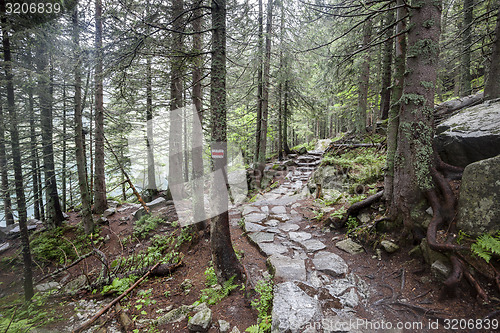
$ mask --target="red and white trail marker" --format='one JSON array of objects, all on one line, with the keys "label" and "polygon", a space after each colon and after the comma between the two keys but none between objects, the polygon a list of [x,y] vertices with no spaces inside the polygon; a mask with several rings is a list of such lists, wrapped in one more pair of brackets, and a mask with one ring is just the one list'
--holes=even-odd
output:
[{"label": "red and white trail marker", "polygon": [[224,150],[222,149],[213,149],[212,152],[212,158],[223,158],[224,156]]}]

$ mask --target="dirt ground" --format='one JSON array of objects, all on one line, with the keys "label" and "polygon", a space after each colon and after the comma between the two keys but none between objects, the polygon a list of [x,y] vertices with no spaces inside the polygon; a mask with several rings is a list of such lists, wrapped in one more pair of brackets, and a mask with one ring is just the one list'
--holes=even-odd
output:
[{"label": "dirt ground", "polygon": [[[366,307],[359,306],[357,316],[371,320],[382,317],[394,324],[400,322],[406,324],[405,332],[429,331],[436,332],[445,332],[455,324],[460,332],[471,332],[475,330],[463,326],[463,320],[500,319],[498,292],[494,290],[491,281],[485,281],[491,288],[489,292],[492,303],[483,305],[476,297],[476,292],[463,280],[455,298],[443,297],[442,282],[431,274],[428,266],[421,258],[408,256],[413,244],[407,244],[392,255],[382,251],[380,259],[374,248],[365,245],[365,254],[347,255],[335,247],[334,242],[345,237],[344,231],[329,231],[327,246],[330,251],[335,252],[345,258],[351,270],[370,284],[372,291]],[[180,251],[184,254],[183,265],[169,276],[150,278],[133,290],[121,304],[135,304],[140,290],[153,289],[150,298],[157,302],[145,306],[139,310],[132,305],[128,311],[129,316],[139,322],[158,317],[158,311],[191,304],[199,299],[201,290],[206,288],[204,271],[209,267],[210,257],[209,235],[208,230],[193,239],[192,243],[183,245]],[[119,240],[131,235],[133,231],[133,222],[124,223],[119,219],[131,215],[132,209],[109,216],[109,225],[102,226],[101,237],[108,240],[101,243],[100,250],[111,259],[148,247],[148,239],[141,242],[134,241],[124,247]],[[237,326],[241,332],[257,322],[257,312],[249,305],[253,294],[246,298],[245,293],[238,288],[218,304],[211,306],[214,324],[220,319],[228,321],[232,327]],[[267,270],[265,258],[248,241],[238,224],[241,215],[236,211],[230,213],[232,241],[236,250],[242,253],[242,262],[254,282]],[[18,263],[0,271],[0,286],[1,308],[9,307],[9,301],[22,295],[22,266]],[[84,299],[104,299],[90,292],[82,292],[73,296],[53,297],[47,307],[52,307],[59,319],[45,328],[55,331],[63,331],[69,318],[74,315],[73,309],[67,307],[68,302]],[[73,278],[81,274],[83,270],[90,273],[99,271],[102,263],[92,256],[57,277],[58,282],[69,273]],[[187,318],[180,322],[157,327],[157,332],[187,332]],[[312,228],[324,228],[323,223],[313,221],[313,209],[303,208],[301,212],[305,217],[304,222]],[[34,281],[57,268],[35,266]],[[12,248],[0,255],[4,258],[20,253],[19,240],[15,240]],[[98,321],[103,326],[116,315],[112,309]],[[192,286],[188,294],[180,287],[185,278],[191,280]],[[69,214],[68,224],[73,225],[80,221],[76,212]],[[154,232],[160,233],[172,230],[165,227]],[[116,295],[105,298],[106,303],[112,300]],[[218,332],[214,325],[208,332]],[[140,332],[148,332],[143,327]],[[174,211],[171,220],[175,219]],[[478,331],[493,331],[483,329]]]}]

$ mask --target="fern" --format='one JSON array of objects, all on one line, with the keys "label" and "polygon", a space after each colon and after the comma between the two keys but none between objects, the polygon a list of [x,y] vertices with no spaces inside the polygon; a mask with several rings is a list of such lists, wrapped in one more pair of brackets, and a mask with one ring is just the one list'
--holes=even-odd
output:
[{"label": "fern", "polygon": [[474,254],[488,262],[488,264],[491,259],[493,254],[500,255],[500,236],[494,236],[487,234],[485,234],[477,238],[477,242],[471,245],[471,249]]}]

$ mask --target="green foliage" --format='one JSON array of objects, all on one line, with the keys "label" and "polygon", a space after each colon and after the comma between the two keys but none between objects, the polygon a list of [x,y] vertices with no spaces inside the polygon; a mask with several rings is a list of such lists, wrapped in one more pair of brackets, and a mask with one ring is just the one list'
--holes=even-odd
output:
[{"label": "green foliage", "polygon": [[31,251],[33,257],[37,262],[47,264],[45,263],[54,262],[62,265],[67,260],[76,259],[77,254],[73,245],[74,244],[79,252],[86,242],[84,234],[78,234],[79,230],[75,228],[78,238],[76,242],[71,243],[68,239],[65,239],[64,234],[67,229],[61,227],[45,231],[35,235],[34,236],[30,243]]},{"label": "green foliage", "polygon": [[350,215],[346,223],[347,229],[347,234],[350,234],[356,231],[356,230],[359,226],[359,223],[356,217],[351,216]]},{"label": "green foliage", "polygon": [[318,220],[318,221],[321,220],[324,215],[324,211],[323,210],[319,210],[319,211],[314,210],[313,212],[314,214],[313,219]]},{"label": "green foliage", "polygon": [[[152,304],[156,304],[156,300],[152,299],[151,300],[152,292],[152,288],[145,290],[141,290],[136,294],[140,297],[136,300],[134,307],[139,311],[144,307],[142,306],[148,306]],[[141,314],[145,315],[147,314],[145,310],[141,310]]]},{"label": "green foliage", "polygon": [[357,195],[350,196],[347,198],[347,202],[351,205],[352,205],[365,199],[366,199],[366,195],[364,194],[361,194]]},{"label": "green foliage", "polygon": [[336,218],[342,219],[344,215],[345,215],[347,211],[345,207],[343,206],[333,212],[330,216]]},{"label": "green foliage", "polygon": [[112,283],[109,285],[104,286],[102,292],[103,294],[111,292],[120,294],[126,291],[138,278],[138,277],[134,275],[130,275],[129,277],[123,278],[117,278],[113,279]]},{"label": "green foliage", "polygon": [[133,232],[135,237],[142,239],[146,238],[149,234],[150,232],[156,230],[160,224],[164,223],[165,221],[159,217],[148,215],[144,215],[137,221],[134,227],[134,232]]},{"label": "green foliage", "polygon": [[471,247],[472,252],[489,263],[491,259],[493,254],[500,255],[500,233],[494,236],[487,234],[482,235],[478,237],[476,243],[472,244]]},{"label": "green foliage", "polygon": [[258,312],[258,325],[253,325],[246,329],[246,332],[264,333],[270,331],[272,322],[271,313],[272,309],[273,295],[273,280],[269,277],[258,281],[255,289],[259,296],[258,300],[253,300],[251,304]]},{"label": "green foliage", "polygon": [[211,266],[207,268],[204,273],[206,281],[206,286],[210,287],[216,285],[217,283],[217,279],[213,266]]},{"label": "green foliage", "polygon": [[198,304],[204,302],[209,305],[213,305],[219,303],[223,299],[230,294],[230,292],[238,287],[238,285],[234,283],[235,275],[229,279],[229,280],[225,281],[221,287],[217,287],[218,285],[208,288],[201,290],[201,294],[200,299]]}]

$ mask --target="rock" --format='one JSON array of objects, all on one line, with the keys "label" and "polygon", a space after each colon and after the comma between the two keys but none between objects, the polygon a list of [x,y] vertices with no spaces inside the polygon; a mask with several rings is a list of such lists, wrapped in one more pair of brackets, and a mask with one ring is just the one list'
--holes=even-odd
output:
[{"label": "rock", "polygon": [[307,324],[313,321],[317,321],[321,316],[321,310],[318,300],[308,295],[300,288],[292,282],[289,281],[275,285],[274,294],[272,316],[272,332],[285,332],[298,333],[303,331]]},{"label": "rock", "polygon": [[435,278],[436,278],[442,281],[446,280],[450,274],[451,270],[451,268],[439,260],[436,260],[431,266],[431,272]]},{"label": "rock", "polygon": [[439,125],[436,129],[436,135],[434,142],[436,149],[444,161],[453,165],[464,167],[471,163],[496,156],[500,154],[500,101],[488,101],[481,104],[471,107],[463,109],[453,116]]},{"label": "rock", "polygon": [[300,155],[303,155],[307,153],[307,149],[305,147],[301,147],[298,151],[299,156]]},{"label": "rock", "polygon": [[258,246],[261,252],[265,254],[267,257],[271,256],[275,254],[282,254],[287,252],[288,248],[283,245],[279,244],[269,243],[260,243]]},{"label": "rock", "polygon": [[10,248],[10,243],[6,242],[2,243],[0,245],[0,253],[2,253],[6,251]]},{"label": "rock", "polygon": [[267,216],[266,214],[258,213],[253,213],[244,217],[246,222],[257,223],[258,223],[264,220]]},{"label": "rock", "polygon": [[358,215],[358,218],[361,223],[362,224],[366,224],[370,222],[371,220],[371,215],[368,213],[363,213]]},{"label": "rock", "polygon": [[291,219],[290,218],[288,215],[284,214],[280,214],[278,215],[272,215],[271,217],[274,219],[278,220],[282,222],[285,222]]},{"label": "rock", "polygon": [[231,327],[230,328],[230,323],[224,320],[218,320],[219,328],[219,332],[222,333],[228,333]]},{"label": "rock", "polygon": [[325,201],[335,203],[339,201],[342,197],[342,193],[338,190],[334,189],[322,189],[323,199]]},{"label": "rock", "polygon": [[69,219],[70,216],[66,213],[64,211],[62,214],[64,219],[66,220]]},{"label": "rock", "polygon": [[255,223],[245,222],[244,227],[245,231],[248,232],[252,232],[263,231],[266,227],[263,226]]},{"label": "rock", "polygon": [[86,285],[87,281],[87,279],[85,275],[80,275],[66,284],[64,287],[64,292],[70,294],[75,292],[82,288]]},{"label": "rock", "polygon": [[289,237],[292,241],[299,242],[310,239],[313,236],[309,233],[305,232],[289,232]]},{"label": "rock", "polygon": [[331,139],[321,139],[323,140],[318,140],[315,146],[315,150],[318,151],[325,151],[331,143]]},{"label": "rock", "polygon": [[364,251],[363,247],[359,244],[353,241],[349,238],[346,239],[336,243],[336,247],[348,253],[352,254],[356,254],[364,252]]},{"label": "rock", "polygon": [[253,212],[259,212],[259,208],[251,206],[247,206],[249,205],[245,206],[244,207],[242,213],[243,216],[247,215]]},{"label": "rock", "polygon": [[[5,227],[0,228],[1,231],[0,234],[5,234],[5,236],[0,239],[11,238],[9,239],[17,238],[20,234],[20,227],[18,223]],[[28,232],[36,229],[38,225],[27,225]]]},{"label": "rock", "polygon": [[400,247],[396,244],[392,242],[387,240],[382,240],[380,244],[382,246],[386,252],[391,253],[392,253],[398,250],[399,248]]},{"label": "rock", "polygon": [[230,333],[240,333],[240,330],[235,326],[234,326]]},{"label": "rock", "polygon": [[309,182],[311,184],[321,184],[323,192],[326,189],[334,189],[341,192],[344,190],[344,187],[348,186],[348,180],[346,175],[339,173],[339,172],[336,166],[327,165],[318,167],[313,173]]},{"label": "rock", "polygon": [[116,213],[116,208],[110,208],[106,209],[103,213],[103,217],[105,217],[105,218],[110,216]]},{"label": "rock", "polygon": [[294,160],[290,159],[285,161],[284,160],[283,165],[287,167],[294,166],[296,165],[296,162]]},{"label": "rock", "polygon": [[167,201],[166,199],[162,197],[159,197],[154,200],[150,202],[146,203],[146,206],[151,210],[159,207],[167,203]]},{"label": "rock", "polygon": [[276,207],[272,207],[271,210],[272,213],[278,215],[282,214],[286,214],[286,208],[283,206],[274,206]]},{"label": "rock", "polygon": [[266,243],[273,242],[274,240],[274,235],[273,233],[263,232],[253,232],[255,233],[250,233],[248,236],[252,242],[257,244],[262,243]]},{"label": "rock", "polygon": [[315,239],[310,239],[308,240],[307,240],[299,242],[308,252],[315,252],[326,248],[326,245],[320,241]]},{"label": "rock", "polygon": [[109,221],[106,217],[102,216],[100,217],[96,220],[96,223],[99,225],[109,225]]},{"label": "rock", "polygon": [[457,227],[473,236],[478,236],[485,233],[496,233],[500,228],[500,154],[498,156],[470,164],[465,168],[460,189],[460,196],[458,206],[458,210]]},{"label": "rock", "polygon": [[187,315],[190,311],[192,307],[185,305],[183,305],[178,308],[174,309],[170,311],[166,314],[162,316],[160,316],[157,320],[157,324],[159,325],[163,325],[168,323],[179,322],[185,319]]},{"label": "rock", "polygon": [[317,270],[324,272],[333,276],[342,276],[346,274],[348,270],[348,267],[345,261],[339,256],[333,253],[325,251],[322,251],[315,254],[314,258],[312,261]]},{"label": "rock", "polygon": [[420,244],[420,248],[423,256],[427,264],[431,265],[436,261],[440,260],[439,261],[448,263],[449,259],[443,254],[439,252],[432,250],[429,246],[427,242],[426,238],[423,238]]},{"label": "rock", "polygon": [[277,227],[280,222],[280,221],[273,219],[269,220],[265,223],[265,224],[271,227]]},{"label": "rock", "polygon": [[349,290],[349,291],[345,296],[341,298],[341,302],[343,302],[344,306],[350,307],[351,308],[355,308],[359,303],[359,297],[355,289],[353,288]]},{"label": "rock", "polygon": [[304,260],[300,259],[294,259],[278,254],[274,254],[268,258],[267,262],[271,267],[274,273],[275,277],[279,277],[285,280],[297,280],[302,281],[306,280],[306,271],[305,264]]},{"label": "rock", "polygon": [[212,311],[208,308],[207,308],[198,312],[192,317],[189,319],[188,324],[188,330],[192,332],[206,332],[210,328],[212,320]]},{"label": "rock", "polygon": [[60,284],[56,282],[46,282],[48,283],[39,284],[35,286],[36,291],[41,292],[43,292],[54,289],[58,289],[60,288]]}]

